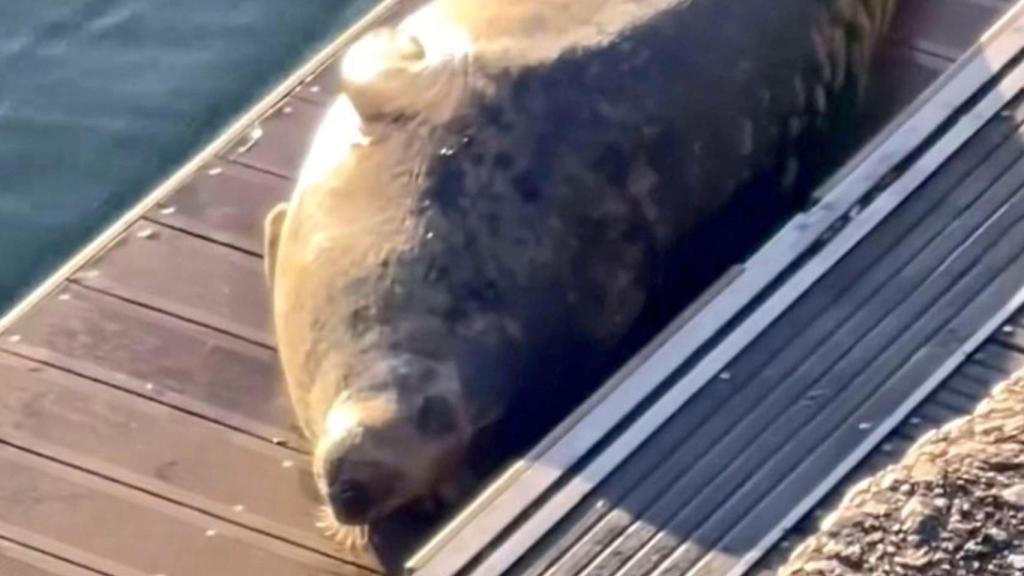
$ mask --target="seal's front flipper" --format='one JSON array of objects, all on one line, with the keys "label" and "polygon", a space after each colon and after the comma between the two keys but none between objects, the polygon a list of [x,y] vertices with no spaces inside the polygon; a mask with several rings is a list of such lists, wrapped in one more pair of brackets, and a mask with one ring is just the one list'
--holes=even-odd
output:
[{"label": "seal's front flipper", "polygon": [[266,281],[268,286],[272,291],[277,252],[281,231],[287,212],[288,207],[287,203],[278,203],[267,215],[264,222],[264,270]]}]

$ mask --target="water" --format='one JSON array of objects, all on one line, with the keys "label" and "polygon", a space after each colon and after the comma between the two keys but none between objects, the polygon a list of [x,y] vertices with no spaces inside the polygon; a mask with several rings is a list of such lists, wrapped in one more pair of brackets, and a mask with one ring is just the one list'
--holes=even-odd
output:
[{"label": "water", "polygon": [[9,306],[194,153],[288,73],[371,8],[375,0],[0,0],[0,310]]}]

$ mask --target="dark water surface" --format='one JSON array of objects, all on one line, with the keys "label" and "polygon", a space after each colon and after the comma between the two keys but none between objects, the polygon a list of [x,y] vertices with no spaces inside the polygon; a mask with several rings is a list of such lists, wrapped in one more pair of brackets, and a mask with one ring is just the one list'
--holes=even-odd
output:
[{"label": "dark water surface", "polygon": [[0,311],[10,305],[207,142],[277,82],[371,8],[377,0],[0,0]]}]

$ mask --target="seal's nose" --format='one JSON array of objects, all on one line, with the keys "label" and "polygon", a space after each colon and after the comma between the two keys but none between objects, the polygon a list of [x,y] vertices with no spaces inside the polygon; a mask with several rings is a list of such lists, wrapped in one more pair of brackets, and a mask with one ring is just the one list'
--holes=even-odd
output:
[{"label": "seal's nose", "polygon": [[372,500],[371,493],[367,485],[361,481],[350,479],[343,479],[331,485],[329,497],[332,506],[342,521],[354,523],[361,523],[367,520],[372,508]]}]

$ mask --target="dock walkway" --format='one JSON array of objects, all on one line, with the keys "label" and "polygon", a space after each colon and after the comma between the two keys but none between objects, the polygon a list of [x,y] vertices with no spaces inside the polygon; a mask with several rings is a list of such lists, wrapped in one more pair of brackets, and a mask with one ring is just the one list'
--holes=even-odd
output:
[{"label": "dock walkway", "polygon": [[[270,207],[288,195],[314,128],[336,88],[334,62],[354,30],[293,76],[169,181],[156,190],[0,322],[0,574],[16,576],[215,576],[370,575],[381,569],[378,558],[342,554],[313,527],[318,499],[308,474],[308,452],[279,383],[260,262],[262,219]],[[969,333],[995,302],[1024,281],[1014,248],[1024,245],[1017,218],[1023,207],[1013,183],[1024,177],[1013,138],[1024,115],[1016,103],[971,139],[930,183],[931,194],[916,194],[869,236],[761,337],[779,344],[751,346],[629,461],[661,465],[644,474],[644,490],[635,490],[637,466],[612,470],[599,492],[606,504],[625,500],[642,516],[658,496],[659,529],[630,532],[615,550],[575,545],[581,526],[624,526],[613,506],[571,513],[522,557],[534,574],[549,561],[580,567],[601,555],[615,564],[629,561],[658,562],[671,555],[676,566],[730,563],[707,549],[744,549],[784,512],[804,484],[770,481],[818,446],[799,433],[810,417],[823,417],[838,431],[851,416],[827,409],[842,397],[844,406],[869,410],[859,421],[874,422],[890,408],[866,385],[845,385],[872,369],[872,384],[898,391],[911,377],[890,374],[914,346],[924,350],[914,367],[960,343],[941,330]],[[1008,4],[992,0],[904,0],[895,36],[872,92],[871,131],[889,120],[965,52]],[[975,402],[995,374],[1024,358],[1024,340],[1008,330],[957,373],[958,387],[942,387],[898,433],[907,435]],[[386,2],[360,29],[407,11],[412,2]],[[837,436],[836,456],[873,430],[856,428],[853,437]],[[971,194],[942,194],[965,177]],[[924,248],[960,246],[954,257]],[[912,226],[925,220],[948,224],[940,235],[935,225]],[[810,475],[832,461],[816,457]],[[729,520],[742,513],[751,519],[738,525]],[[747,448],[743,459],[724,448]],[[825,369],[844,376],[821,380]],[[696,544],[679,546],[684,533]],[[764,482],[743,483],[753,473]],[[708,405],[721,412],[709,420]]]}]

